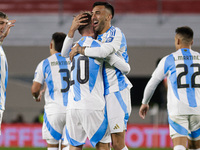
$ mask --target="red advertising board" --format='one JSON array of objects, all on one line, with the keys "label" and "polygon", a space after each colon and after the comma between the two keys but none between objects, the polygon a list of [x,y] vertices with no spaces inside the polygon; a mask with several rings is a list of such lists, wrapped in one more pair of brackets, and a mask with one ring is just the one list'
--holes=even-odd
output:
[{"label": "red advertising board", "polygon": [[[0,139],[0,146],[3,147],[46,147],[46,142],[42,138],[42,134],[41,130],[42,126],[41,124],[2,124],[1,134]],[[129,123],[128,128],[126,135],[126,145],[133,148],[136,147],[172,147],[172,143],[170,138],[169,136],[169,132],[168,125],[157,125],[159,126],[151,125],[146,125],[130,124]],[[85,146],[86,147],[91,147],[90,143],[87,139]]]}]

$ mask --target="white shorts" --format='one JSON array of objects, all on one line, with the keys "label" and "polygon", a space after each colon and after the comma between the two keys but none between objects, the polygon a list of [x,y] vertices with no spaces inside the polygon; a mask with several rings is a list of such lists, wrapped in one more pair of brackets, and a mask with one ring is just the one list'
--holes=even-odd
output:
[{"label": "white shorts", "polygon": [[130,90],[129,88],[125,88],[124,90],[112,93],[109,94],[105,96],[106,102],[107,111],[108,119],[108,123],[110,130],[111,133],[115,133],[122,132],[127,129],[127,124],[131,111],[131,105]]},{"label": "white shorts", "polygon": [[176,116],[169,116],[168,120],[169,120],[170,137],[173,139],[173,138],[186,136],[191,140],[200,140],[200,115],[178,115]]},{"label": "white shorts", "polygon": [[3,112],[5,111],[1,110],[0,111],[0,136],[1,134],[1,125],[3,117]]},{"label": "white shorts", "polygon": [[[65,129],[66,119],[66,115],[65,113],[51,114],[47,115],[49,114],[44,113],[44,120],[42,130],[42,135],[43,139],[46,139],[47,143],[50,144],[58,144],[60,139],[62,139],[65,132],[64,127]],[[65,143],[66,145],[66,142]]]},{"label": "white shorts", "polygon": [[105,143],[109,143],[111,142],[111,138],[110,133],[108,129],[108,125],[107,118],[106,114],[104,110],[83,110],[73,109],[71,110],[67,110],[66,117],[66,136],[68,141],[70,145],[75,146],[77,146],[84,145],[87,138],[87,136],[89,140],[94,148],[98,142]]}]

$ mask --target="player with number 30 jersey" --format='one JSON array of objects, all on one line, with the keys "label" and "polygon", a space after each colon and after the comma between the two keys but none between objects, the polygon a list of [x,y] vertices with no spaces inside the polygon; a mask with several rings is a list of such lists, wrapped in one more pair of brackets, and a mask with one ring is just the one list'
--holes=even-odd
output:
[{"label": "player with number 30 jersey", "polygon": [[[55,112],[59,113],[60,112],[62,113],[66,111],[66,108],[62,106],[68,106],[67,105],[68,101],[68,97],[69,83],[67,82],[69,79],[70,73],[69,75],[68,65],[69,59],[62,57],[60,53],[55,53],[57,54],[52,55],[46,59],[41,62],[40,63],[37,68],[35,72],[35,76],[33,81],[38,82],[42,84],[45,82],[46,83],[45,102],[45,111],[49,114],[54,114]],[[59,107],[57,106],[61,106],[62,107]]]},{"label": "player with number 30 jersey", "polygon": [[[42,130],[42,137],[46,140],[48,149],[55,148],[53,149],[58,149],[59,145],[59,141],[65,136],[64,129],[66,122],[66,107],[68,103],[68,93],[70,85],[69,79],[70,77],[69,69],[70,67],[70,63],[69,59],[62,57],[60,52],[62,48],[63,42],[66,36],[67,35],[63,33],[57,32],[52,35],[52,39],[49,46],[50,50],[50,56],[39,63],[36,69],[34,78],[32,88],[31,87],[33,97],[38,103],[41,99],[42,91],[43,93],[45,89],[45,93],[44,118]],[[60,143],[62,148],[66,149],[67,141],[65,141]],[[44,89],[41,90],[42,85],[44,85]]]}]

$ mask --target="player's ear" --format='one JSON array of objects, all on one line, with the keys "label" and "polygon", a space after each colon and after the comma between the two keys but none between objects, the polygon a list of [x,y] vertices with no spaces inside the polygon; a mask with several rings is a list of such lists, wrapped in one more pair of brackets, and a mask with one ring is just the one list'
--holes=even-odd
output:
[{"label": "player's ear", "polygon": [[110,21],[112,19],[112,15],[111,14],[107,14],[105,18],[105,21]]},{"label": "player's ear", "polygon": [[191,45],[193,45],[193,39],[191,42]]},{"label": "player's ear", "polygon": [[178,45],[180,45],[181,41],[178,37],[177,44]]},{"label": "player's ear", "polygon": [[51,49],[53,49],[53,42],[51,40],[49,47]]},{"label": "player's ear", "polygon": [[112,20],[112,15],[110,13],[108,16],[108,20]]}]

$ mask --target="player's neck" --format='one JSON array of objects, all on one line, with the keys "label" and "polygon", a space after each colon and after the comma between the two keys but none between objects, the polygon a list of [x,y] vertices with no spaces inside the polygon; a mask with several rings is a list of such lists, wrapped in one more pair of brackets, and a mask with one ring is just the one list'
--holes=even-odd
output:
[{"label": "player's neck", "polygon": [[86,32],[81,35],[83,36],[90,36],[94,38],[94,33],[92,33]]},{"label": "player's neck", "polygon": [[52,55],[57,53],[59,52],[55,50],[51,50],[50,53]]},{"label": "player's neck", "polygon": [[191,45],[182,45],[178,48],[180,49],[184,48],[191,49]]},{"label": "player's neck", "polygon": [[106,32],[110,29],[111,25],[112,24],[107,24],[104,28],[99,34],[100,35]]}]

